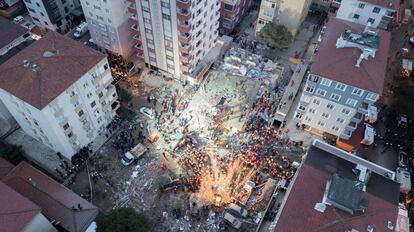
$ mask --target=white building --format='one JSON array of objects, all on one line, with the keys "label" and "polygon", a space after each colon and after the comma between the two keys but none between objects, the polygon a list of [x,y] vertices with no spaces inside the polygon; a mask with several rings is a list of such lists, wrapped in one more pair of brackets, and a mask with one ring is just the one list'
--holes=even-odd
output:
[{"label": "white building", "polygon": [[104,132],[107,125],[115,115],[115,111],[119,106],[115,87],[111,84],[112,78],[107,60],[105,56],[71,39],[54,32],[49,32],[45,37],[35,42],[25,49],[11,58],[0,66],[0,98],[23,130],[29,135],[70,159],[80,148],[89,144],[100,132]]},{"label": "white building", "polygon": [[375,28],[388,29],[390,24],[394,19],[396,13],[399,9],[400,5],[400,0],[384,0],[380,1],[374,0],[344,0],[340,1],[340,6],[336,14],[337,18],[360,24],[365,25],[369,23]]},{"label": "white building", "polygon": [[322,41],[318,45],[318,51],[314,56],[312,66],[297,108],[294,115],[295,119],[306,125],[310,131],[321,134],[325,132],[346,140],[350,139],[353,133],[366,117],[372,117],[371,121],[375,121],[376,110],[374,104],[382,94],[383,90],[390,42],[390,33],[380,29],[378,33],[361,25],[330,17],[327,22],[325,33],[322,37]]},{"label": "white building", "polygon": [[127,58],[131,55],[133,43],[134,42],[130,34],[129,16],[126,11],[127,7],[127,2],[123,0],[97,1],[89,0],[81,0],[82,7],[89,29],[92,40],[93,39],[94,43],[101,47],[109,50],[126,58]]},{"label": "white building", "polygon": [[72,23],[72,17],[71,12],[76,9],[79,5],[79,0],[25,0],[23,1],[26,6],[31,17],[36,25],[43,29],[54,31],[61,33],[67,32],[70,28]]},{"label": "white building", "polygon": [[128,10],[131,20],[131,35],[134,40],[134,52],[130,60],[137,62],[144,61],[150,67],[173,77],[179,79],[192,83],[196,83],[202,76],[211,63],[204,60],[206,56],[215,45],[218,34],[220,11],[220,0],[176,0],[172,1],[166,0],[155,1],[141,0],[128,0]]}]

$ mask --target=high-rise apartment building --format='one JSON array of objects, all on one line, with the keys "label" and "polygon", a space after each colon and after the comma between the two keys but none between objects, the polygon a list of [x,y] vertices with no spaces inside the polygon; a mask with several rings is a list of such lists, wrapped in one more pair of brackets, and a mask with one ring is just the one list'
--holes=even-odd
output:
[{"label": "high-rise apartment building", "polygon": [[124,0],[109,0],[103,1],[85,0],[81,0],[81,3],[85,18],[88,24],[90,35],[96,45],[109,50],[126,58],[128,58],[131,54],[134,41],[130,35],[130,29],[129,16],[126,11],[127,7],[127,2]]},{"label": "high-rise apartment building", "polygon": [[71,12],[76,9],[79,5],[79,0],[24,0],[27,9],[34,23],[41,28],[62,33],[66,32],[70,29],[72,22],[72,17]]},{"label": "high-rise apartment building", "polygon": [[253,2],[253,0],[221,0],[221,6],[220,27],[220,31],[225,34],[227,34],[231,33],[240,21],[250,8]]},{"label": "high-rise apartment building", "polygon": [[0,65],[0,98],[4,105],[20,126],[27,134],[54,150],[62,153],[68,160],[81,148],[93,141],[100,132],[104,132],[106,127],[115,115],[115,111],[119,106],[116,90],[111,83],[113,81],[107,59],[104,55],[56,32],[50,32],[41,39],[33,43]]},{"label": "high-rise apartment building", "polygon": [[163,0],[159,1],[137,0],[128,0],[128,10],[131,20],[131,35],[135,41],[134,50],[131,61],[144,61],[150,67],[178,79],[191,83],[195,83],[199,80],[204,68],[209,66],[202,60],[215,45],[218,34],[220,11],[220,0]]},{"label": "high-rise apartment building", "polygon": [[308,13],[312,0],[294,0],[296,1],[288,0],[263,0],[261,3],[259,14],[256,27],[256,32],[259,32],[267,23],[272,22],[286,26],[293,36],[296,35],[302,23],[305,19]]}]

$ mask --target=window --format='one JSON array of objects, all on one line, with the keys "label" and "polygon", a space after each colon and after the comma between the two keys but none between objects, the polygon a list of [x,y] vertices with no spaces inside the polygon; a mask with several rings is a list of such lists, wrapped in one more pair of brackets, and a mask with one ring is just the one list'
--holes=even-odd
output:
[{"label": "window", "polygon": [[358,14],[354,14],[353,17],[355,19],[359,19],[360,15]]},{"label": "window", "polygon": [[354,107],[356,106],[354,105],[356,105],[358,101],[354,99],[350,98],[348,100],[347,98],[346,104],[351,106]]},{"label": "window", "polygon": [[332,81],[324,78],[323,77],[320,83],[322,85],[329,87],[331,85]]},{"label": "window", "polygon": [[360,89],[356,88],[354,88],[352,92],[352,94],[359,96],[363,96],[362,95],[364,91]]},{"label": "window", "polygon": [[341,118],[337,118],[336,121],[337,122],[342,124],[342,122],[343,124],[345,120]]},{"label": "window", "polygon": [[147,7],[144,7],[143,5],[142,9],[143,11],[149,13],[150,11],[151,10]]},{"label": "window", "polygon": [[306,85],[305,91],[309,93],[313,94],[313,93],[315,89],[315,87],[313,86]]},{"label": "window", "polygon": [[317,125],[323,127],[325,126],[325,122],[319,121],[318,121]]},{"label": "window", "polygon": [[348,115],[350,112],[350,110],[345,108],[343,108],[341,112],[344,114]]},{"label": "window", "polygon": [[339,131],[339,127],[335,126],[334,127],[333,125],[331,129],[335,131]]},{"label": "window", "polygon": [[306,108],[304,104],[300,103],[298,109],[304,111],[306,110]]},{"label": "window", "polygon": [[368,93],[366,97],[366,99],[373,101],[376,101],[378,97],[378,95],[374,93]]},{"label": "window", "polygon": [[69,139],[70,138],[74,135],[73,134],[71,131],[68,135]]},{"label": "window", "polygon": [[300,119],[303,117],[303,114],[299,112],[297,112],[295,116],[295,118]]},{"label": "window", "polygon": [[373,13],[378,13],[376,14],[380,13],[381,9],[382,8],[376,7],[373,8]]},{"label": "window", "polygon": [[170,8],[170,4],[167,2],[162,1],[161,4],[161,6],[166,8]]},{"label": "window", "polygon": [[316,112],[316,110],[312,108],[310,108],[309,111],[310,113],[315,114]]},{"label": "window", "polygon": [[94,101],[90,104],[92,108],[96,106],[96,102]]},{"label": "window", "polygon": [[66,130],[69,128],[69,124],[67,123],[63,125],[63,129]]},{"label": "window", "polygon": [[34,120],[33,122],[37,127],[38,125],[38,124],[36,120]]},{"label": "window", "polygon": [[308,116],[306,116],[305,119],[305,121],[310,122],[312,121],[312,118]]},{"label": "window", "polygon": [[322,113],[321,117],[322,116],[324,118],[328,119],[330,115],[327,113]]},{"label": "window", "polygon": [[313,99],[313,103],[317,105],[320,105],[320,100],[316,99]]},{"label": "window", "polygon": [[90,93],[87,93],[87,97],[89,100],[92,96],[92,93],[88,92]]},{"label": "window", "polygon": [[346,87],[346,85],[341,83],[337,83],[335,89],[342,90],[340,91],[345,91]]},{"label": "window", "polygon": [[104,70],[107,70],[109,67],[109,65],[107,64],[104,65]]},{"label": "window", "polygon": [[167,20],[171,20],[171,16],[167,14],[164,14],[163,12],[162,17],[163,19]]},{"label": "window", "polygon": [[359,3],[358,7],[362,9],[366,6],[365,5],[364,3]]},{"label": "window", "polygon": [[319,80],[318,76],[314,75],[309,74],[311,75],[308,76],[308,80],[314,82],[318,82],[318,78]]},{"label": "window", "polygon": [[326,106],[327,108],[331,110],[334,109],[334,105],[330,103],[329,102]]},{"label": "window", "polygon": [[367,22],[371,24],[374,24],[375,20],[376,19],[370,18],[369,18]]},{"label": "window", "polygon": [[321,96],[325,96],[326,95],[326,91],[321,89],[318,89],[316,93],[317,94]]},{"label": "window", "polygon": [[332,100],[339,101],[341,97],[340,95],[333,93],[332,93],[330,97]]},{"label": "window", "polygon": [[37,12],[33,9],[29,7],[27,7],[28,10],[33,13],[35,13]]},{"label": "window", "polygon": [[80,117],[84,114],[83,110],[80,110],[78,113],[79,118]]}]

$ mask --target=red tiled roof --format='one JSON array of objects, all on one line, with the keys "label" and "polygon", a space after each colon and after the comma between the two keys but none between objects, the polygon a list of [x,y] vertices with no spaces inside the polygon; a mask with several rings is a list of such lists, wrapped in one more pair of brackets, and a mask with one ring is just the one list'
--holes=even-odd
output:
[{"label": "red tiled roof", "polygon": [[22,26],[14,23],[3,17],[0,17],[0,48],[2,48],[9,44],[21,36],[29,32],[29,29],[25,28]]},{"label": "red tiled roof", "polygon": [[393,9],[398,9],[400,5],[400,0],[362,0],[360,1],[366,2],[371,4],[376,5],[383,7],[387,7]]},{"label": "red tiled roof", "polygon": [[0,179],[7,175],[14,167],[15,166],[6,160],[0,157]]},{"label": "red tiled roof", "polygon": [[[345,170],[356,178],[351,169],[356,166],[346,163],[339,165],[343,161],[336,157],[327,157],[332,161],[321,160],[322,156],[315,160],[309,161],[309,152],[307,157],[300,169],[297,177],[294,182],[285,204],[281,209],[282,211],[276,225],[275,232],[289,232],[306,231],[330,232],[347,231],[353,229],[360,231],[367,231],[368,225],[373,225],[376,232],[388,232],[387,222],[390,221],[395,225],[398,212],[398,207],[399,187],[398,183],[384,181],[382,177],[374,176],[377,174],[372,174],[367,187],[367,191],[362,193],[362,197],[368,200],[368,208],[363,212],[357,212],[352,215],[351,214],[328,205],[323,213],[319,212],[314,209],[316,203],[321,203],[323,197],[327,182],[334,173],[339,173]],[[321,149],[314,152],[320,153]]]},{"label": "red tiled roof", "polygon": [[329,17],[326,26],[325,33],[319,45],[318,51],[313,58],[313,63],[311,67],[311,73],[352,86],[380,94],[382,94],[383,89],[390,43],[390,33],[379,29],[380,42],[379,40],[379,47],[374,58],[371,57],[367,60],[363,60],[359,68],[354,66],[360,56],[361,52],[358,48],[336,48],[336,44],[337,40],[346,29],[350,29],[357,32],[362,32],[365,26],[332,17]]},{"label": "red tiled roof", "polygon": [[22,231],[27,224],[31,222],[34,217],[41,212],[40,207],[18,193],[2,182],[0,180],[0,231],[3,231],[16,232]]},{"label": "red tiled roof", "polygon": [[[96,217],[98,213],[98,208],[54,180],[33,167],[27,163],[23,161],[12,170],[7,176],[3,178],[3,182],[41,207],[43,214],[49,218],[60,222],[60,226],[69,231],[72,232],[84,231]],[[79,203],[83,210],[72,211],[72,206],[77,207]]]},{"label": "red tiled roof", "polygon": [[[55,32],[50,32],[41,39],[35,42],[11,58],[0,66],[0,88],[1,88],[37,108],[42,109],[80,78],[106,56],[90,48],[84,46],[78,42]],[[23,67],[23,60],[27,60],[38,65],[39,69],[36,73],[30,68]],[[54,50],[58,51],[55,55],[47,57],[43,53]]]}]

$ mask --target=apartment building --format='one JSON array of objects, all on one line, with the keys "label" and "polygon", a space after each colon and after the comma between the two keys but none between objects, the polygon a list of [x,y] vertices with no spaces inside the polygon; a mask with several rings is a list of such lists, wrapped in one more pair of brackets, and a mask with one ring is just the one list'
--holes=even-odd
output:
[{"label": "apartment building", "polygon": [[372,116],[374,121],[376,109],[374,104],[382,93],[384,84],[390,40],[390,33],[382,30],[376,31],[368,27],[336,18],[330,17],[327,21],[325,33],[322,37],[322,41],[318,45],[318,49],[313,58],[313,63],[305,84],[298,106],[294,114],[295,119],[306,126],[310,130],[320,134],[325,132],[346,140],[350,138],[353,132],[366,116]]},{"label": "apartment building", "polygon": [[236,26],[247,12],[250,8],[253,2],[253,0],[221,0],[221,4],[220,25],[220,32],[224,34],[228,34],[232,32]]},{"label": "apartment building", "polygon": [[52,31],[56,31],[60,33],[64,33],[68,31],[72,25],[72,17],[71,12],[76,9],[79,5],[79,0],[23,0],[30,15],[36,25],[43,29]]},{"label": "apartment building", "polygon": [[286,26],[294,37],[296,35],[302,23],[305,19],[308,13],[312,0],[297,0],[293,1],[273,0],[263,0],[261,3],[259,14],[256,26],[256,32],[259,32],[267,23],[272,22]]},{"label": "apartment building", "polygon": [[81,0],[81,3],[85,18],[88,25],[91,37],[93,39],[94,43],[101,47],[109,50],[126,58],[128,58],[131,54],[134,41],[130,35],[130,31],[129,16],[126,10],[128,1],[122,0],[107,0],[103,1],[85,0]]},{"label": "apartment building", "polygon": [[162,0],[158,1],[138,0],[128,0],[128,10],[131,24],[130,25],[131,36],[134,40],[133,53],[129,60],[136,62],[145,62],[148,67],[160,71],[164,74],[191,84],[197,83],[201,79],[203,74],[209,67],[211,63],[206,57],[210,50],[215,46],[218,35],[219,20],[220,14],[220,0]]},{"label": "apartment building", "polygon": [[372,27],[387,30],[391,25],[395,18],[400,6],[400,0],[384,0],[380,1],[374,0],[335,0],[332,2],[340,6],[339,7],[336,13],[337,18],[360,24],[365,25],[370,23]]},{"label": "apartment building", "polygon": [[112,78],[107,59],[104,55],[56,32],[50,32],[41,39],[35,42],[8,60],[0,66],[0,98],[4,105],[20,126],[27,134],[70,159],[80,148],[89,144],[100,132],[104,132],[107,125],[115,115],[115,111],[119,106],[115,87],[111,84]]}]

